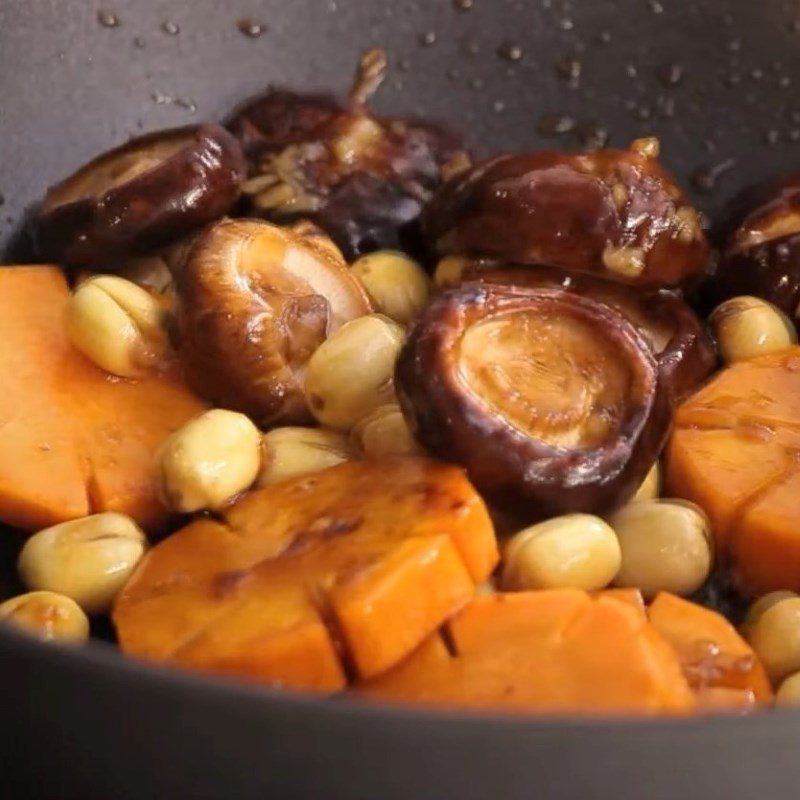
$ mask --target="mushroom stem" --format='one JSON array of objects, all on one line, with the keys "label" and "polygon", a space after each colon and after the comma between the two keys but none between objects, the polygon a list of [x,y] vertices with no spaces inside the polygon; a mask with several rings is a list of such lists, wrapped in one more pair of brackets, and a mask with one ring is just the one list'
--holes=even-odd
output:
[{"label": "mushroom stem", "polygon": [[385,51],[378,48],[367,50],[361,57],[357,65],[352,85],[349,94],[349,101],[350,105],[357,108],[364,107],[382,84],[387,74],[388,59]]}]

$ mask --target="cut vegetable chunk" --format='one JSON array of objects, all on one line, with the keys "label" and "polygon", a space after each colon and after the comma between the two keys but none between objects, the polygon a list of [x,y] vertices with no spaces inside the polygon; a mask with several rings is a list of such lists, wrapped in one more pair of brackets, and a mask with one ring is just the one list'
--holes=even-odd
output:
[{"label": "cut vegetable chunk", "polygon": [[737,520],[737,510],[762,488],[784,473],[790,463],[790,456],[779,443],[750,438],[745,431],[680,429],[673,434],[668,451],[669,474],[668,479],[669,494],[690,500],[703,508],[712,523],[717,551],[727,553],[731,528]]},{"label": "cut vegetable chunk", "polygon": [[646,607],[644,599],[641,593],[638,589],[624,588],[609,588],[595,594],[595,596],[601,596],[612,599],[630,606],[632,608],[644,618],[646,618]]},{"label": "cut vegetable chunk", "polygon": [[[762,356],[738,363],[722,371],[715,379],[693,396],[678,410],[676,422],[680,428],[695,425],[702,427],[721,427],[752,424],[800,429],[800,346],[794,346],[780,353]],[[711,413],[716,414],[716,419],[712,420]]]},{"label": "cut vegetable chunk", "polygon": [[800,471],[794,471],[785,479],[773,485],[757,498],[743,514],[733,546],[732,554],[738,582],[753,587],[757,595],[777,588],[800,589],[800,500]]},{"label": "cut vegetable chunk", "polygon": [[478,597],[449,624],[447,640],[437,633],[395,669],[358,687],[361,694],[385,700],[522,713],[646,714],[691,712],[695,702],[676,655],[628,597],[621,602],[612,595],[592,597],[579,589],[560,589]]},{"label": "cut vegetable chunk", "polygon": [[152,549],[119,597],[113,614],[121,646],[129,654],[210,671],[231,673],[265,683],[332,692],[346,685],[348,671],[367,678],[395,665],[471,599],[476,585],[490,574],[498,559],[493,529],[483,502],[460,470],[418,457],[380,462],[350,462],[253,492],[223,512],[220,521],[198,520]]},{"label": "cut vegetable chunk", "polygon": [[19,527],[36,529],[88,514],[90,508],[86,482],[88,466],[77,441],[69,406],[64,401],[64,384],[69,383],[73,349],[65,336],[60,315],[69,294],[63,277],[56,267],[0,268],[0,334],[3,344],[0,355],[4,379],[0,403],[0,517],[4,522]]},{"label": "cut vegetable chunk", "polygon": [[[751,648],[723,616],[709,609],[667,593],[660,593],[648,609],[648,616],[652,624],[678,654],[688,681],[697,694],[699,704],[702,708],[732,710],[746,708],[750,705],[748,698],[752,696],[757,704],[768,704],[772,699],[772,691],[764,668]],[[731,690],[727,692],[715,691],[721,689]]]},{"label": "cut vegetable chunk", "polygon": [[0,339],[5,343],[0,353],[0,365],[5,378],[0,400],[0,520],[31,531],[94,512],[113,511],[128,514],[148,529],[163,527],[169,515],[155,497],[151,470],[158,445],[174,430],[206,407],[170,373],[153,375],[134,382],[116,379],[94,366],[70,345],[65,333],[64,312],[70,294],[63,274],[55,267],[35,266],[0,269]]},{"label": "cut vegetable chunk", "polygon": [[666,484],[667,493],[689,499],[701,506],[711,518],[718,556],[727,561],[739,589],[747,595],[757,595],[776,590],[800,590],[800,533],[796,527],[800,508],[800,347],[795,346],[782,352],[743,361],[726,370],[680,407],[676,415],[676,429],[668,449]]}]

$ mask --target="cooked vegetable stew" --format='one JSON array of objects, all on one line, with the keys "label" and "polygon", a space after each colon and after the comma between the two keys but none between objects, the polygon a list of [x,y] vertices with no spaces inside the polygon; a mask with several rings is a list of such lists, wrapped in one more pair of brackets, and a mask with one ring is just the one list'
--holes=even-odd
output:
[{"label": "cooked vegetable stew", "polygon": [[0,400],[0,522],[18,531],[18,579],[27,590],[0,603],[0,619],[42,639],[77,647],[110,618],[120,650],[130,657],[280,688],[458,709],[587,715],[733,713],[800,704],[800,348],[797,336],[800,264],[797,175],[736,197],[710,234],[676,180],[660,165],[657,139],[638,139],[626,150],[514,153],[474,162],[457,135],[426,122],[375,117],[366,105],[387,71],[383,53],[364,54],[347,101],[274,89],[235,112],[228,121],[148,134],[100,156],[48,190],[33,218],[33,236],[41,263],[0,268],[0,356],[6,377]]}]

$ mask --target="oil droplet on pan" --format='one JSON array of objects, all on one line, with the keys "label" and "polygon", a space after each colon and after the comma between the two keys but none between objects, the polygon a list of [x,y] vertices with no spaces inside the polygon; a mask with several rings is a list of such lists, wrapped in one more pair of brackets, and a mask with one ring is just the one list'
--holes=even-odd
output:
[{"label": "oil droplet on pan", "polygon": [[497,49],[497,54],[505,60],[513,62],[520,61],[524,54],[522,49],[519,45],[509,42],[503,42]]},{"label": "oil droplet on pan", "polygon": [[197,112],[197,104],[191,99],[172,96],[159,91],[152,92],[151,99],[158,105],[174,105],[180,108],[187,110],[191,113]]},{"label": "oil droplet on pan", "polygon": [[550,137],[563,135],[575,129],[576,121],[572,116],[564,114],[556,114],[550,113],[542,116],[539,120],[537,128],[538,132],[543,136]]},{"label": "oil droplet on pan", "polygon": [[97,19],[100,25],[107,28],[115,28],[120,26],[120,18],[114,13],[107,10],[100,10],[97,14]]},{"label": "oil droplet on pan", "polygon": [[657,71],[657,75],[661,83],[665,86],[669,87],[676,86],[682,82],[684,75],[684,68],[680,63],[673,62],[661,65]]},{"label": "oil droplet on pan", "polygon": [[566,57],[555,63],[556,72],[559,77],[573,85],[579,83],[582,71],[582,63],[579,59]]},{"label": "oil droplet on pan", "polygon": [[237,21],[237,28],[243,35],[249,38],[258,38],[267,31],[267,25],[250,18],[244,18]]},{"label": "oil droplet on pan", "polygon": [[695,170],[691,177],[691,183],[698,191],[705,192],[713,192],[717,187],[719,180],[736,164],[735,159],[730,158],[723,161]]}]

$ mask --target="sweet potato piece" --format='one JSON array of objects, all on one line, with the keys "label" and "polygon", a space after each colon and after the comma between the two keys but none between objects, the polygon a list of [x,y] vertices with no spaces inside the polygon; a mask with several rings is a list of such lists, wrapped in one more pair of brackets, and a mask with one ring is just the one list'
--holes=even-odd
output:
[{"label": "sweet potato piece", "polygon": [[[700,707],[715,710],[745,708],[749,707],[748,694],[760,705],[771,703],[772,693],[769,681],[763,667],[753,651],[736,630],[723,616],[711,610],[668,593],[660,593],[649,607],[648,616],[651,623],[678,654],[687,679],[697,695]],[[709,691],[723,689],[732,690],[728,692]]]},{"label": "sweet potato piece", "polygon": [[71,347],[64,335],[59,310],[67,296],[67,287],[59,270],[52,266],[0,269],[0,341],[0,371],[4,377],[0,400],[0,519],[17,527],[38,528],[90,513],[86,483],[87,465],[76,442],[69,408],[61,402],[53,403],[54,396],[64,398],[60,374],[71,359]]},{"label": "sweet potato piece", "polygon": [[647,714],[665,713],[678,714],[692,711],[695,702],[676,655],[635,606],[610,596],[591,596],[579,590],[565,589],[478,597],[449,623],[445,637],[435,634],[403,662],[389,672],[357,687],[360,693],[376,699],[450,707],[499,710],[516,713]]},{"label": "sweet potato piece", "polygon": [[130,514],[148,529],[164,526],[168,515],[154,496],[152,474],[153,455],[165,437],[205,407],[174,377],[164,373],[134,382],[114,378],[93,365],[71,346],[64,331],[63,316],[69,292],[64,276],[55,266],[0,268],[0,369],[4,377],[0,401],[0,519],[10,525],[33,530],[97,511],[118,511]]},{"label": "sweet potato piece", "polygon": [[737,583],[748,586],[757,595],[780,589],[800,590],[800,529],[797,522],[800,517],[800,471],[795,470],[783,480],[775,483],[762,493],[743,511],[732,546],[732,557]]},{"label": "sweet potato piece", "polygon": [[[264,582],[255,582],[242,599],[232,593],[229,599],[220,603],[221,609],[210,624],[205,625],[175,649],[175,656],[186,666],[258,681],[264,673],[270,674],[273,685],[290,688],[337,688],[346,680],[335,638],[331,636],[316,606],[301,584],[283,584],[277,592],[275,586]],[[236,575],[230,579],[234,582],[240,578]],[[264,630],[269,630],[270,636],[264,636]]]},{"label": "sweet potato piece", "polygon": [[148,530],[158,530],[166,524],[170,515],[157,497],[154,487],[154,458],[162,442],[186,422],[206,409],[206,404],[191,393],[174,377],[168,374],[150,376],[133,381],[111,380],[91,365],[86,384],[76,386],[76,400],[82,412],[76,411],[75,416],[81,428],[82,448],[91,466],[89,493],[92,510],[114,511],[130,515]]},{"label": "sweet potato piece", "polygon": [[625,604],[637,611],[644,618],[646,618],[646,605],[643,597],[639,589],[627,588],[614,588],[607,589],[594,593],[594,596],[609,598]]},{"label": "sweet potato piece", "polygon": [[380,462],[352,462],[250,493],[223,512],[219,521],[198,520],[152,549],[118,598],[113,615],[121,646],[129,654],[210,671],[231,673],[261,682],[322,691],[334,691],[346,685],[348,670],[367,678],[393,666],[471,599],[475,586],[490,574],[498,558],[492,526],[483,502],[459,469],[418,457]]},{"label": "sweet potato piece", "polygon": [[708,687],[697,691],[696,695],[699,711],[709,714],[718,713],[741,715],[753,712],[761,705],[751,690],[743,690],[724,687]]},{"label": "sweet potato piece", "polygon": [[667,451],[668,472],[667,483],[669,495],[688,499],[703,508],[711,521],[718,555],[727,555],[731,529],[738,516],[738,510],[763,487],[768,485],[785,472],[791,463],[791,456],[779,443],[749,438],[746,433],[729,430],[701,430],[691,428],[675,430]]},{"label": "sweet potato piece", "polygon": [[800,346],[794,346],[784,351],[737,363],[724,370],[713,380],[681,406],[676,415],[676,423],[680,428],[695,425],[702,427],[729,427],[759,424],[764,426],[800,429]]},{"label": "sweet potato piece", "polygon": [[750,595],[785,589],[800,591],[800,535],[796,528],[800,504],[800,349],[799,345],[777,353],[760,357],[731,366],[680,407],[675,418],[676,429],[668,448],[666,486],[668,493],[692,500],[705,509],[711,519],[719,557],[728,560],[738,588]]}]

